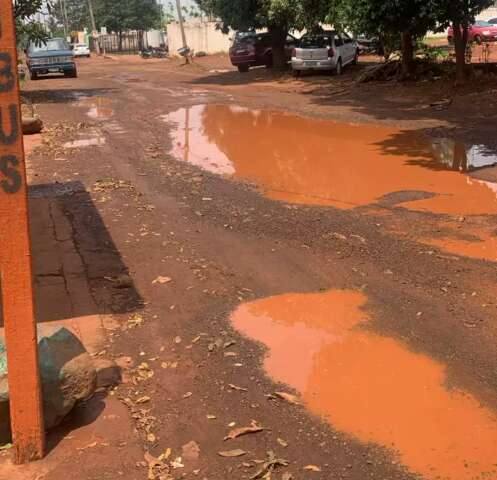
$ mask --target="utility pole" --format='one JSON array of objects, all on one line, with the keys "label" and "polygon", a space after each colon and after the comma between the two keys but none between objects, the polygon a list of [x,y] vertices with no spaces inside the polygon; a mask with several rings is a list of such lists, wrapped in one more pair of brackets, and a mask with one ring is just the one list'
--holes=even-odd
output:
[{"label": "utility pole", "polygon": [[90,17],[92,26],[92,35],[94,39],[95,43],[95,47],[97,55],[101,54],[100,48],[99,37],[96,27],[96,25],[94,16],[92,0],[88,0],[88,4]]},{"label": "utility pole", "polygon": [[67,23],[67,18],[64,11],[64,0],[60,0],[60,8],[61,16],[63,21],[64,31],[64,36],[67,41],[68,32]]},{"label": "utility pole", "polygon": [[62,0],[63,3],[64,15],[65,31],[66,41],[68,37],[70,32],[69,31],[69,24],[67,12],[67,5],[66,1],[68,0]]},{"label": "utility pole", "polygon": [[177,8],[178,16],[179,23],[182,37],[183,48],[186,49],[188,48],[184,26],[184,21],[183,17],[181,4],[181,0],[176,0],[176,4]]}]

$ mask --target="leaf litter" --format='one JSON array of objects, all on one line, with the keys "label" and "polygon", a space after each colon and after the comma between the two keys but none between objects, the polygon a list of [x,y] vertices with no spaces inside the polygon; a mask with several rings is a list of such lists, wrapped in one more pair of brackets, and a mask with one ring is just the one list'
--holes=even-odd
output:
[{"label": "leaf litter", "polygon": [[252,421],[251,425],[247,427],[243,427],[232,429],[224,439],[225,441],[234,439],[244,435],[261,432],[265,429],[255,421]]},{"label": "leaf litter", "polygon": [[236,450],[224,451],[218,452],[218,456],[219,455],[222,457],[226,457],[230,458],[239,457],[247,454],[247,452],[243,450],[239,449],[234,449]]},{"label": "leaf litter", "polygon": [[262,467],[252,476],[251,475],[250,480],[262,479],[266,480],[270,480],[273,472],[279,467],[285,467],[289,465],[288,461],[284,459],[276,457],[273,451],[268,451],[267,453],[268,457],[267,460],[263,461]]}]

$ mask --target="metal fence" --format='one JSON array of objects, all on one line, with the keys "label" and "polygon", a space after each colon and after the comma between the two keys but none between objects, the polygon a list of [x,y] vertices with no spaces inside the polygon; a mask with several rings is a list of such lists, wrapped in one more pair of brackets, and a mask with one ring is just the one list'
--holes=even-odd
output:
[{"label": "metal fence", "polygon": [[[136,54],[140,51],[148,47],[147,37],[141,32],[124,32],[120,35],[114,33],[110,34],[100,35],[99,39],[100,43],[100,47],[103,52],[108,53]],[[96,51],[95,44],[95,39],[90,37],[90,48],[92,51]]]}]

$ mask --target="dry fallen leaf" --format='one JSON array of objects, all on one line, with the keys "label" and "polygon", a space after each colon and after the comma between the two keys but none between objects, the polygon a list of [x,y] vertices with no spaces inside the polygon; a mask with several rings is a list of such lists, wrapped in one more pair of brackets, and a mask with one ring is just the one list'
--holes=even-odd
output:
[{"label": "dry fallen leaf", "polygon": [[186,399],[192,396],[193,394],[192,392],[188,392],[184,394],[183,397],[185,399]]},{"label": "dry fallen leaf", "polygon": [[274,452],[268,450],[268,459],[265,461],[254,461],[257,463],[262,463],[263,465],[261,469],[256,473],[250,477],[250,480],[254,480],[262,478],[268,480],[271,478],[271,474],[279,467],[284,467],[289,465],[288,460],[276,458]]},{"label": "dry fallen leaf", "polygon": [[244,455],[248,453],[247,452],[243,450],[239,449],[234,449],[236,450],[218,452],[218,456],[219,455],[223,457],[239,457]]},{"label": "dry fallen leaf", "polygon": [[260,432],[264,430],[265,429],[261,426],[256,423],[258,422],[253,421],[250,427],[242,427],[231,430],[228,434],[224,439],[225,440],[235,439],[235,438],[248,434]]},{"label": "dry fallen leaf", "polygon": [[287,442],[284,440],[280,438],[277,438],[277,442],[282,446],[286,448],[287,446],[288,448],[288,442]]},{"label": "dry fallen leaf", "polygon": [[274,395],[279,398],[284,400],[292,404],[299,405],[300,405],[300,401],[297,396],[284,392],[275,392]]},{"label": "dry fallen leaf", "polygon": [[284,473],[282,476],[282,480],[293,480],[293,477],[291,473]]},{"label": "dry fallen leaf", "polygon": [[321,472],[321,468],[315,465],[308,465],[304,467],[304,470],[317,472]]},{"label": "dry fallen leaf", "polygon": [[174,469],[183,468],[184,468],[184,464],[182,463],[182,459],[181,457],[177,457],[177,458],[170,463],[170,464]]},{"label": "dry fallen leaf", "polygon": [[145,452],[144,457],[145,460],[148,465],[148,480],[155,480],[156,476],[153,470],[157,467],[162,467],[164,466],[162,462],[158,459],[153,456],[148,452]]},{"label": "dry fallen leaf", "polygon": [[166,284],[172,281],[171,277],[159,276],[154,280],[153,279],[152,284]]},{"label": "dry fallen leaf", "polygon": [[240,391],[247,392],[248,390],[244,388],[237,386],[233,384],[229,384],[228,386],[232,389],[238,391]]},{"label": "dry fallen leaf", "polygon": [[162,461],[166,460],[170,457],[172,452],[171,448],[167,448],[164,453],[159,456],[159,460]]},{"label": "dry fallen leaf", "polygon": [[80,451],[96,447],[98,444],[98,442],[96,441],[84,446],[77,449],[80,450]]},{"label": "dry fallen leaf", "polygon": [[152,399],[148,396],[144,396],[139,398],[134,402],[137,404],[141,404],[149,402]]}]

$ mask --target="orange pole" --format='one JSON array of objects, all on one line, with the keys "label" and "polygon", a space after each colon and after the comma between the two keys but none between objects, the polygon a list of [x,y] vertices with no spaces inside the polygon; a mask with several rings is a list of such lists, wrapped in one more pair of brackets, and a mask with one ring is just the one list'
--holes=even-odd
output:
[{"label": "orange pole", "polygon": [[13,16],[12,0],[0,0],[0,285],[7,352],[11,423],[16,463],[23,463],[42,458],[44,451],[44,428],[37,349],[36,322],[34,316],[26,178],[20,109],[15,26]]}]

